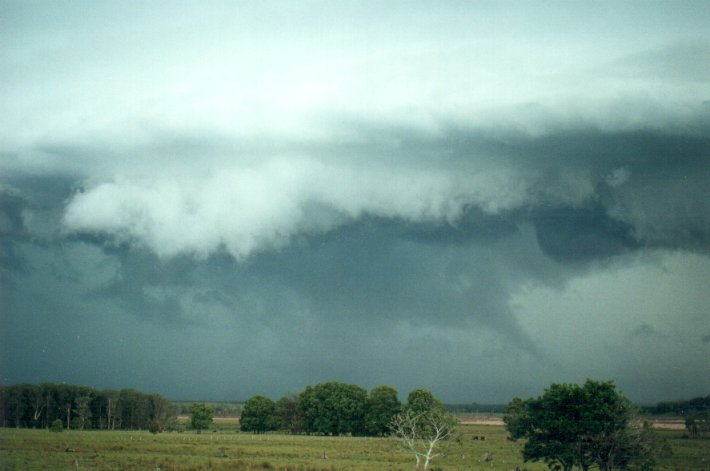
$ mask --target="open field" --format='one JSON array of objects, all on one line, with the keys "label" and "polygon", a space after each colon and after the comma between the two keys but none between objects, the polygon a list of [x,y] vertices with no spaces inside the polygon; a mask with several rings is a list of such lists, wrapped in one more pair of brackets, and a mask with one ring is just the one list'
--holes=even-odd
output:
[{"label": "open field", "polygon": [[[414,458],[399,449],[393,440],[370,438],[296,436],[278,434],[254,435],[235,432],[237,419],[223,419],[216,423],[213,431],[204,433],[164,433],[154,436],[147,432],[113,431],[69,431],[54,433],[44,430],[0,429],[0,470],[73,470],[82,469],[105,470],[255,470],[262,469],[295,470],[412,470]],[[507,441],[505,428],[494,425],[461,425],[463,436],[460,444],[453,444],[445,457],[436,458],[433,467],[449,470],[513,470],[517,464],[527,470],[545,470],[545,465],[528,463],[523,467],[520,455],[521,444]],[[660,431],[672,444],[675,456],[662,463],[662,470],[710,470],[710,441],[682,439],[682,431]],[[493,453],[493,463],[485,463],[482,458],[485,452]],[[485,440],[474,440],[473,436],[485,436]]]}]

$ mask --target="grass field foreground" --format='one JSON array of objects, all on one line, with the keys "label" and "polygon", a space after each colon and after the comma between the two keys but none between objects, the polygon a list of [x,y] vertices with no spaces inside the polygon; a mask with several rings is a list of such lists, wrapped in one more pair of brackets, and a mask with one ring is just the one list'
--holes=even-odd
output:
[{"label": "grass field foreground", "polygon": [[[414,456],[401,450],[393,440],[380,438],[301,436],[277,434],[254,435],[234,432],[234,424],[227,420],[217,424],[214,430],[200,434],[191,432],[151,434],[147,432],[113,431],[68,431],[53,433],[46,430],[0,429],[0,470],[7,470],[181,470],[256,470],[263,469],[286,470],[410,470],[414,468]],[[517,465],[530,471],[548,469],[543,463],[528,463],[523,466],[520,451],[522,444],[508,441],[504,427],[492,425],[463,425],[461,444],[451,444],[446,455],[434,460],[433,467],[449,470],[513,470]],[[662,463],[661,469],[678,470],[710,470],[710,440],[684,440],[680,431],[661,431],[673,446],[674,456]],[[493,461],[486,463],[483,458],[486,452],[493,454]]]}]

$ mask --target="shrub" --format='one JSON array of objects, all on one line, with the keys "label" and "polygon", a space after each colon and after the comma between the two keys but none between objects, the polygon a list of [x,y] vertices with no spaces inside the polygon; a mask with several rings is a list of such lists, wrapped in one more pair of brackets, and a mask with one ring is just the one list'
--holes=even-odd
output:
[{"label": "shrub", "polygon": [[56,419],[51,423],[50,430],[52,432],[62,432],[63,430],[63,425],[61,420],[60,419]]},{"label": "shrub", "polygon": [[158,420],[154,419],[149,422],[148,427],[149,432],[155,435],[163,430],[161,424]]}]

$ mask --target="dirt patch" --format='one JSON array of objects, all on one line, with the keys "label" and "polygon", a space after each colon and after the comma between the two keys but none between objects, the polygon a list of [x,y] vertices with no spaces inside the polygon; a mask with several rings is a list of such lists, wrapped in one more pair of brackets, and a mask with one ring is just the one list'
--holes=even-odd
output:
[{"label": "dirt patch", "polygon": [[663,430],[686,430],[685,420],[681,418],[664,418],[662,419],[650,419],[651,424],[654,429]]},{"label": "dirt patch", "polygon": [[502,417],[496,416],[458,416],[459,423],[463,425],[483,425],[500,426],[504,425]]}]

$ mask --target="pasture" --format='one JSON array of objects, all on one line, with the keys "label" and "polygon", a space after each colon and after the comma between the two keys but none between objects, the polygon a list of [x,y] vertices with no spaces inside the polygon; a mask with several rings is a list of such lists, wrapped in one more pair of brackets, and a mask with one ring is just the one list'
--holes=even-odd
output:
[{"label": "pasture", "polygon": [[[405,470],[415,469],[413,456],[401,450],[393,440],[380,438],[297,436],[278,434],[253,435],[237,432],[237,419],[222,419],[217,421],[211,431],[198,434],[193,432],[152,434],[141,431],[65,431],[61,433],[29,429],[0,429],[0,470],[215,470]],[[498,425],[465,424],[461,426],[462,440],[449,446],[446,456],[438,457],[433,463],[434,469],[457,470],[513,470],[516,465],[531,471],[547,469],[544,464],[527,463],[523,466],[520,453],[521,444],[507,441],[505,428]],[[674,456],[663,461],[661,469],[710,470],[710,440],[684,440],[682,431],[660,431],[673,446]],[[486,463],[482,458],[487,451],[493,455],[493,462]]]}]

